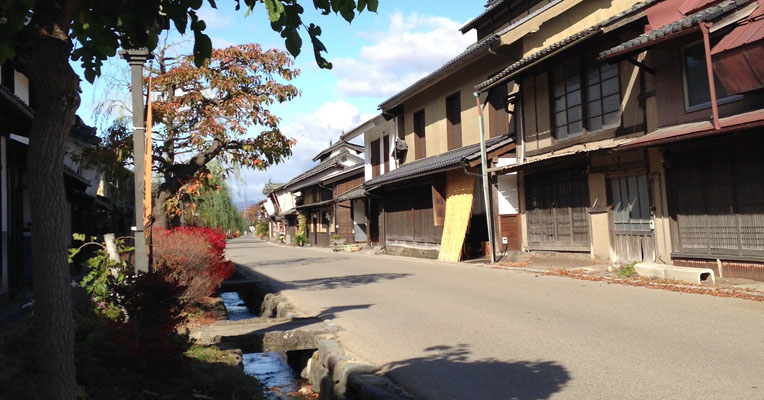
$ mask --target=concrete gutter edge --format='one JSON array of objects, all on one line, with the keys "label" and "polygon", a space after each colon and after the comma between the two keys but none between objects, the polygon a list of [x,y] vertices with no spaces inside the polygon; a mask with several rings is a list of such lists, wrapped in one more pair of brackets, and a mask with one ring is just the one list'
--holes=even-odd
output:
[{"label": "concrete gutter edge", "polygon": [[313,358],[309,361],[308,370],[309,379],[314,386],[314,390],[318,389],[322,399],[398,400],[414,400],[412,396],[386,376],[376,374],[378,368],[364,361],[346,350],[332,337],[325,337],[317,340],[318,349]]}]

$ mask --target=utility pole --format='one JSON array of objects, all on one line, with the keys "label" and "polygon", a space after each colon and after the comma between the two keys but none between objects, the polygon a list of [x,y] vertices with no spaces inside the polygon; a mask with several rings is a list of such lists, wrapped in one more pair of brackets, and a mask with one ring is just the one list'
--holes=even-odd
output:
[{"label": "utility pole", "polygon": [[475,92],[474,96],[477,102],[478,118],[480,137],[481,164],[482,174],[483,192],[486,216],[490,248],[490,255],[491,263],[495,263],[496,261],[493,225],[493,213],[490,201],[489,183],[487,167],[487,160],[485,134],[484,130],[483,112],[487,103],[481,106],[480,96],[480,92]]},{"label": "utility pole", "polygon": [[145,62],[153,57],[146,48],[139,49],[128,49],[120,51],[120,56],[126,60],[130,66],[131,72],[131,83],[134,155],[134,181],[135,195],[134,199],[135,224],[132,228],[135,240],[135,272],[148,272],[149,268],[144,229],[143,201],[144,197],[144,158],[145,136],[145,123],[143,95],[143,81],[142,72]]}]

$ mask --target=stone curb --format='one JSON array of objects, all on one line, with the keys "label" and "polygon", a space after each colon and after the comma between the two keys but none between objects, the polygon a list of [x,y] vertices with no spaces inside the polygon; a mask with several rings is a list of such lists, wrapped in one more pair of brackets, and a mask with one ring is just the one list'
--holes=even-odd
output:
[{"label": "stone curb", "polygon": [[344,350],[338,342],[329,336],[317,339],[318,349],[306,368],[308,377],[313,387],[320,395],[319,399],[338,400],[413,400],[413,397],[387,377],[376,375],[377,368],[359,358],[353,354]]}]

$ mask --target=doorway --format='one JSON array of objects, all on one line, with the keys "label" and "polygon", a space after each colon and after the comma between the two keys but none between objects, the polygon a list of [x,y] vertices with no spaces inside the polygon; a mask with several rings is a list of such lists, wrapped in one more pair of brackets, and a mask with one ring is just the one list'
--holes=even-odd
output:
[{"label": "doorway", "polygon": [[656,254],[652,230],[650,209],[652,201],[647,174],[612,177],[608,180],[613,211],[611,227],[613,234],[613,244],[616,262],[653,262],[656,258]]}]

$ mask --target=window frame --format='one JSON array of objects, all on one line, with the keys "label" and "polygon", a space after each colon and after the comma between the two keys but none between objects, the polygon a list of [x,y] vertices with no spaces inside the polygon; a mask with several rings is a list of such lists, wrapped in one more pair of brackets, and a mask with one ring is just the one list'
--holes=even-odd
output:
[{"label": "window frame", "polygon": [[[580,134],[573,136],[568,132],[565,138],[558,138],[556,114],[558,113],[555,106],[555,84],[559,82],[565,82],[569,78],[565,78],[561,81],[555,80],[555,68],[550,69],[548,75],[548,93],[549,103],[550,125],[552,132],[552,136],[556,142],[563,142],[578,139],[589,136],[591,134],[599,134],[619,129],[623,123],[623,114],[619,115],[619,120],[617,125],[612,127],[605,127],[604,114],[602,99],[610,96],[602,96],[602,85],[601,70],[598,74],[600,89],[600,107],[601,111],[602,127],[597,130],[591,130],[588,123],[590,118],[587,108],[590,101],[587,91],[589,87],[594,85],[587,81],[587,73],[590,69],[595,68],[600,69],[604,63],[598,62],[591,66],[586,63],[587,56],[577,55],[569,59],[565,62],[558,65],[563,66],[575,62],[578,66],[578,72],[577,72],[580,97],[581,117],[580,121],[582,125]],[[619,107],[617,111],[620,113],[620,105],[623,101],[623,91],[621,79],[621,72],[620,68],[621,62],[615,63],[616,69],[616,80],[618,84],[618,89]],[[566,97],[566,121],[568,121],[567,116],[567,112],[570,108],[567,104],[568,91],[566,86],[566,92],[564,96]],[[566,126],[571,125],[566,122]]]},{"label": "window frame", "polygon": [[[427,157],[426,146],[426,127],[427,125],[425,117],[425,112],[424,108],[423,108],[413,113],[412,117],[413,121],[414,143],[414,150],[415,160],[423,159]],[[419,135],[418,129],[420,125],[417,123],[420,117],[421,115],[421,135]]]},{"label": "window frame", "polygon": [[[680,60],[683,85],[683,91],[684,109],[686,113],[707,109],[711,108],[710,89],[709,86],[708,93],[709,100],[705,102],[693,105],[690,105],[690,101],[687,68],[687,49],[694,46],[700,45],[703,51],[704,57],[705,57],[704,41],[700,39],[680,46]],[[717,90],[717,105],[722,105],[741,100],[743,99],[743,94],[731,95],[721,98]],[[708,82],[707,73],[707,68],[704,60],[704,81]],[[714,83],[717,84],[718,78],[714,73]]]},{"label": "window frame", "polygon": [[[549,84],[550,119],[552,130],[552,135],[556,141],[565,141],[585,136],[586,134],[586,129],[584,125],[586,118],[584,107],[586,102],[583,95],[583,91],[582,76],[581,72],[583,65],[581,57],[576,56],[552,68],[548,74]],[[580,108],[580,117],[581,129],[579,134],[571,137],[569,128],[571,124],[568,115],[571,108],[568,103],[568,97],[572,92],[568,92],[567,82],[568,78],[565,69],[566,65],[576,65],[578,69],[577,73],[578,81],[579,102],[577,106]],[[565,108],[558,111],[556,105],[557,97],[555,94],[555,90],[557,82],[562,82],[564,86],[564,94],[559,98],[564,98],[565,102]],[[559,138],[557,119],[557,114],[561,112],[565,112],[565,118],[566,136],[563,138]],[[562,68],[563,78],[558,81],[555,76],[557,67]]]},{"label": "window frame", "polygon": [[[447,133],[447,146],[448,150],[451,150],[462,147],[462,126],[461,115],[462,111],[461,102],[461,92],[459,91],[453,93],[445,98]],[[458,119],[458,122],[455,122],[451,119]]]}]

